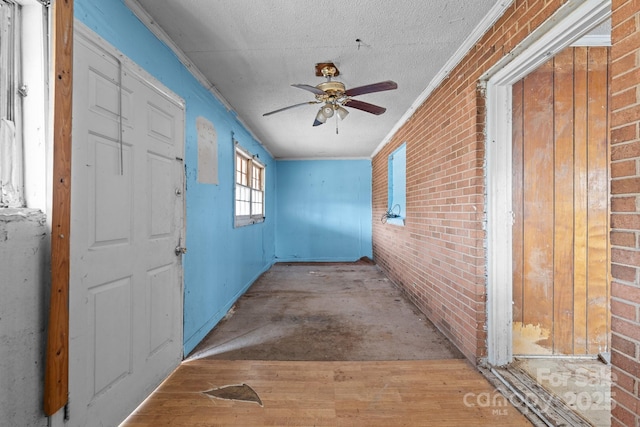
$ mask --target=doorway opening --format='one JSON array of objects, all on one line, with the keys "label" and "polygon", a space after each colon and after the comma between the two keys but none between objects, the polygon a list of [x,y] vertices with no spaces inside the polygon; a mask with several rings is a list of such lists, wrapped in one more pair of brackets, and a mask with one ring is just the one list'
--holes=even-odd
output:
[{"label": "doorway opening", "polygon": [[596,414],[592,424],[609,423],[610,373],[608,365],[609,338],[608,181],[608,47],[609,28],[606,24],[610,13],[610,1],[567,2],[545,25],[520,44],[516,55],[499,64],[485,76],[487,101],[487,137],[488,361],[494,372],[521,396],[534,396],[529,403],[531,410],[545,412],[557,399],[541,397],[546,393],[563,401],[566,409],[603,409],[579,414],[577,420]]}]

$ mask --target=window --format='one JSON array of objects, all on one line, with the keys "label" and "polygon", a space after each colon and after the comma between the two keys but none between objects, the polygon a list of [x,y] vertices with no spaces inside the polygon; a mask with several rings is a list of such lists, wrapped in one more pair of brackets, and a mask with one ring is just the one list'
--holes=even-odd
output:
[{"label": "window", "polygon": [[264,221],[265,210],[264,209],[264,196],[265,166],[253,156],[241,148],[237,147],[235,153],[235,225],[238,226],[253,224]]},{"label": "window", "polygon": [[20,7],[11,1],[0,0],[0,133],[0,207],[20,207],[24,205],[23,192],[22,152],[21,123],[21,102],[18,85],[21,79],[20,72]]},{"label": "window", "polygon": [[404,143],[389,156],[388,161],[388,208],[384,218],[388,224],[404,225],[404,220],[406,216],[406,143]]},{"label": "window", "polygon": [[0,208],[27,206],[45,211],[47,207],[47,187],[50,182],[50,177],[47,172],[48,143],[47,139],[48,75],[48,20],[46,2],[38,0],[0,0]]}]

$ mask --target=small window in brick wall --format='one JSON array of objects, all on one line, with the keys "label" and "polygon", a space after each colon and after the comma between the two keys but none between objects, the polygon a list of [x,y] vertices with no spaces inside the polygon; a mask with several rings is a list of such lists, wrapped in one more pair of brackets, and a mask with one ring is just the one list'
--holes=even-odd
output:
[{"label": "small window in brick wall", "polygon": [[387,223],[399,225],[404,225],[406,214],[406,142],[389,155],[388,161],[388,208],[385,217]]}]

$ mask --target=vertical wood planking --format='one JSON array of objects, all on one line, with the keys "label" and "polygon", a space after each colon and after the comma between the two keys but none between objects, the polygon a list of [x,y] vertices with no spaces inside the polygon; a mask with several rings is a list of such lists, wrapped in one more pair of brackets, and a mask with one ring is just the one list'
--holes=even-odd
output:
[{"label": "vertical wood planking", "polygon": [[52,206],[51,257],[51,287],[45,374],[44,401],[44,410],[47,415],[53,415],[68,402],[68,379],[69,365],[68,340],[69,314],[68,310],[69,292],[69,272],[70,198],[72,95],[73,41],[73,0],[54,0],[52,4],[53,24],[52,28],[53,40],[53,95],[54,99],[53,124],[53,183]]},{"label": "vertical wood planking", "polygon": [[549,60],[534,73],[524,79],[524,94],[528,105],[524,112],[524,121],[527,125],[525,132],[525,143],[523,152],[524,166],[524,186],[527,190],[524,196],[524,219],[530,225],[524,228],[524,276],[527,283],[524,290],[524,304],[526,308],[523,318],[525,326],[535,328],[539,335],[535,341],[536,347],[530,353],[545,354],[552,351],[553,305],[553,180],[554,170],[548,165],[553,165],[553,64]]},{"label": "vertical wood planking", "polygon": [[607,339],[608,313],[607,307],[608,283],[608,250],[607,246],[608,216],[608,122],[608,110],[607,106],[608,94],[608,49],[603,47],[590,47],[588,51],[588,141],[588,224],[587,303],[587,353],[594,354],[608,350]]},{"label": "vertical wood planking", "polygon": [[587,290],[587,220],[588,216],[587,201],[587,153],[585,141],[587,140],[587,47],[574,48],[574,113],[575,123],[574,136],[575,140],[574,159],[575,172],[574,177],[574,270],[574,354],[587,354],[586,320],[587,314],[586,308]]},{"label": "vertical wood planking", "polygon": [[514,223],[512,228],[513,244],[512,254],[513,272],[512,286],[513,288],[513,310],[514,334],[518,334],[523,320],[522,316],[523,308],[523,239],[523,162],[522,156],[523,144],[523,82],[520,81],[512,86],[512,98],[513,102],[512,123],[512,140],[513,144],[512,151],[512,209],[514,213]]},{"label": "vertical wood planking", "polygon": [[555,206],[554,225],[554,320],[553,325],[554,347],[554,353],[567,354],[573,354],[573,213],[573,186],[574,182],[573,155],[574,148],[573,143],[573,49],[566,49],[554,58],[554,106],[555,156],[554,202]]},{"label": "vertical wood planking", "polygon": [[[513,198],[515,219],[513,253],[514,333],[513,354],[541,354],[548,350],[556,354],[595,354],[608,348],[609,313],[608,308],[608,122],[608,48],[568,48],[524,79],[524,91],[520,94],[520,83],[513,86]],[[547,295],[550,285],[553,295]],[[523,202],[525,209],[517,210]],[[545,104],[552,113],[549,117]]]}]

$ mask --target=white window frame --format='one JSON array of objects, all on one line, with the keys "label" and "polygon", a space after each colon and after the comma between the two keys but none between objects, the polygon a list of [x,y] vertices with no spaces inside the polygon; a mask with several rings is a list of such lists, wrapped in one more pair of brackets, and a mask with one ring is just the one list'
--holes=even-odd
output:
[{"label": "white window frame", "polygon": [[[0,209],[28,207],[48,211],[51,180],[46,173],[50,168],[50,155],[47,142],[47,112],[49,108],[48,85],[49,63],[47,8],[38,0],[0,0],[4,4],[12,5],[15,12],[10,57],[2,60],[1,71],[3,75],[0,79],[3,92],[9,85],[8,98],[10,114],[6,114],[3,107],[0,119],[3,138],[0,142],[0,178],[3,182],[0,186]],[[2,43],[0,55],[8,51],[9,46]],[[0,28],[5,39],[7,27],[3,22]],[[11,74],[5,74],[10,68]]]},{"label": "white window frame", "polygon": [[[265,180],[266,176],[265,171],[266,167],[257,157],[241,147],[236,142],[234,153],[234,165],[233,169],[234,173],[234,223],[235,227],[240,227],[264,222],[265,218]],[[241,174],[238,170],[238,158],[245,162],[246,168],[246,174]]]}]

